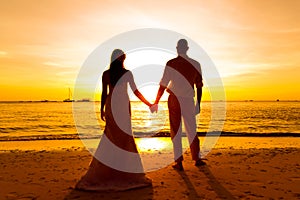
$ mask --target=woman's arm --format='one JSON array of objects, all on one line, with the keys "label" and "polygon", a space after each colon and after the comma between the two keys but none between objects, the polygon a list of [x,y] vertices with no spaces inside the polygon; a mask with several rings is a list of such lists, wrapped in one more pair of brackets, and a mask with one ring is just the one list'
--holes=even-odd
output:
[{"label": "woman's arm", "polygon": [[131,70],[130,72],[129,70],[126,74],[127,77],[128,75],[128,81],[131,88],[135,95],[144,103],[148,106],[149,106],[149,107],[153,105],[149,103],[139,91],[137,88],[135,83],[134,80]]},{"label": "woman's arm", "polygon": [[149,107],[153,105],[149,103],[139,91],[137,88],[134,92],[135,95],[144,103],[148,106],[149,106]]},{"label": "woman's arm", "polygon": [[105,112],[104,110],[105,104],[107,97],[107,91],[108,83],[106,79],[105,74],[103,74],[102,79],[102,87],[101,102],[101,118],[104,122],[105,120]]}]

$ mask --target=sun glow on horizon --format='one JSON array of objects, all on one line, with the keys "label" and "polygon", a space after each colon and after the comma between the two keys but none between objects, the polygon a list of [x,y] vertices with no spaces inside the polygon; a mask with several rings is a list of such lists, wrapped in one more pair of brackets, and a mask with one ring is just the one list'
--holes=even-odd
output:
[{"label": "sun glow on horizon", "polygon": [[[148,85],[142,86],[139,88],[138,89],[147,100],[151,102],[150,103],[155,101],[157,92],[159,87],[157,84],[150,84],[152,85]],[[138,99],[135,95],[131,95],[130,97],[131,101],[137,101]],[[166,100],[165,94],[162,98],[162,100]]]}]

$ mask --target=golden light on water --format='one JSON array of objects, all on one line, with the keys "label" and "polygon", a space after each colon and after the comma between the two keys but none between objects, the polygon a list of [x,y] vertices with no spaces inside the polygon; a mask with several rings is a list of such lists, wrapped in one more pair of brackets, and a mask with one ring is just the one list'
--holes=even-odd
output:
[{"label": "golden light on water", "polygon": [[162,140],[158,138],[140,138],[136,140],[136,142],[138,149],[139,152],[146,152],[153,151],[162,150],[170,146],[170,143],[168,141]]}]

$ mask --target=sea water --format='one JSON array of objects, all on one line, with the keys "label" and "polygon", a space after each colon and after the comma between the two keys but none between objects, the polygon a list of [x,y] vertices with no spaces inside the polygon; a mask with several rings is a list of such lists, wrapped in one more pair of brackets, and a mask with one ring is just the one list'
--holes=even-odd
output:
[{"label": "sea water", "polygon": [[[104,130],[105,124],[100,118],[100,114],[99,110],[100,106],[100,102],[4,102],[0,102],[0,140],[4,141],[9,140],[34,140],[57,139],[74,139],[80,137],[89,139],[100,137]],[[247,135],[264,136],[268,135],[277,136],[300,136],[300,102],[253,102],[226,102],[226,115],[224,125],[221,129],[223,135],[240,136]],[[151,113],[148,108],[140,102],[131,102],[133,134],[137,137],[151,137],[156,136],[160,133],[170,133],[169,125],[167,103],[165,102],[160,103],[160,108],[158,113]],[[201,102],[201,113],[197,117],[197,132],[205,135],[209,129],[212,118],[212,102]],[[74,107],[81,117],[79,121],[74,119]],[[93,110],[88,112],[85,108],[92,106]]]}]

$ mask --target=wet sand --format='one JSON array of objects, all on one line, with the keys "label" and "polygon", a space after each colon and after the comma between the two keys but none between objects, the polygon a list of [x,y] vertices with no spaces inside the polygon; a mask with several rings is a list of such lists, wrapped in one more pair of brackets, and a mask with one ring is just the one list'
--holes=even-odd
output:
[{"label": "wet sand", "polygon": [[184,156],[184,171],[178,172],[169,165],[161,169],[146,173],[153,181],[153,187],[114,193],[86,192],[74,190],[74,185],[87,170],[91,157],[90,153],[84,148],[81,142],[77,140],[55,141],[9,142],[0,142],[0,199],[108,199],[300,199],[300,143],[299,138],[254,138],[250,137],[240,138],[225,138],[220,139],[215,147],[206,157],[208,165],[199,167],[194,166],[188,150]]}]

